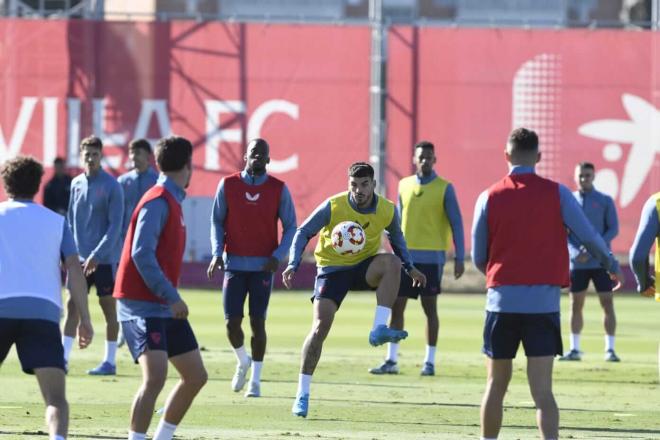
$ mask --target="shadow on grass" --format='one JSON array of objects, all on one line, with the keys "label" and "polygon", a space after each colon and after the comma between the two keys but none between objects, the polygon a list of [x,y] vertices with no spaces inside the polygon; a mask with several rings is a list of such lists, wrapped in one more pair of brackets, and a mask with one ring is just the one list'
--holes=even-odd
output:
[{"label": "shadow on grass", "polygon": [[[69,433],[67,437],[70,438],[98,439],[115,440],[120,440],[125,439],[125,436],[96,435],[84,434],[75,434]],[[6,431],[0,430],[0,436],[6,435],[23,436],[29,435],[34,436],[42,436],[48,438],[48,433],[43,431]]]}]

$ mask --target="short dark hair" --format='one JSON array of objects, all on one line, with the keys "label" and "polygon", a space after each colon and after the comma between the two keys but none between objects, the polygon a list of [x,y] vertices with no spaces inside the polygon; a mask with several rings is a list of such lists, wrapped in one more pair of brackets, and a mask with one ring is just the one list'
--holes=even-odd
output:
[{"label": "short dark hair", "polygon": [[191,142],[186,138],[175,136],[170,136],[159,140],[156,146],[156,161],[161,172],[175,171],[180,171],[191,161],[193,148]]},{"label": "short dark hair", "polygon": [[580,169],[587,168],[585,169],[590,169],[593,171],[595,171],[595,167],[593,163],[585,161],[583,161],[577,164]]},{"label": "short dark hair", "polygon": [[80,150],[86,149],[88,147],[98,148],[98,149],[102,150],[103,146],[103,144],[100,138],[92,135],[87,137],[82,140],[80,146]]},{"label": "short dark hair", "polygon": [[151,145],[149,141],[143,138],[139,138],[141,139],[135,139],[130,142],[128,146],[129,151],[130,150],[134,150],[141,149],[145,151],[150,154],[152,153],[152,149]]},{"label": "short dark hair", "polygon": [[522,127],[513,130],[509,137],[508,142],[511,146],[511,151],[526,153],[537,152],[539,143],[537,134],[533,131]]},{"label": "short dark hair", "polygon": [[65,164],[65,160],[61,157],[56,157],[53,162],[54,165],[63,165]]},{"label": "short dark hair", "polygon": [[38,161],[31,157],[22,156],[18,156],[5,162],[0,172],[5,190],[7,194],[10,198],[21,199],[32,199],[38,191],[40,186],[42,177],[44,173],[43,166]]},{"label": "short dark hair", "polygon": [[374,178],[374,170],[372,166],[368,163],[364,162],[355,162],[349,167],[348,174],[349,177],[368,177],[372,179]]},{"label": "short dark hair", "polygon": [[423,140],[419,142],[414,146],[414,150],[418,149],[419,148],[424,149],[428,149],[432,151],[434,151],[434,144],[429,141]]},{"label": "short dark hair", "polygon": [[247,145],[249,146],[250,144],[254,143],[255,145],[255,147],[260,145],[265,147],[268,150],[270,150],[270,147],[268,143],[265,139],[261,138],[254,138],[249,141]]}]

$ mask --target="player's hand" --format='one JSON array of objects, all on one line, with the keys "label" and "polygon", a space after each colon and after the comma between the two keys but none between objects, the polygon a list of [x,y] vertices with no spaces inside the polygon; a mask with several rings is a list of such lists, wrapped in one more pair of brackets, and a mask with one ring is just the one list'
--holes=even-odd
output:
[{"label": "player's hand", "polygon": [[79,348],[83,349],[89,346],[93,338],[94,331],[93,330],[92,324],[89,318],[85,319],[81,319],[78,326],[77,330],[78,338],[78,342]]},{"label": "player's hand", "polygon": [[610,273],[609,275],[614,285],[612,289],[612,291],[616,291],[620,289],[623,285],[625,282],[625,277],[620,269],[615,273]]},{"label": "player's hand", "polygon": [[282,274],[282,279],[283,283],[287,289],[291,289],[292,285],[292,282],[295,275],[295,271],[292,266],[291,268],[290,266],[286,268]]},{"label": "player's hand", "polygon": [[464,273],[465,269],[464,262],[463,260],[460,260],[456,259],[458,260],[454,260],[454,276],[457,281]]},{"label": "player's hand", "polygon": [[262,267],[261,269],[262,271],[273,272],[277,271],[277,270],[279,266],[279,261],[276,257],[272,256],[271,256]]},{"label": "player's hand", "polygon": [[645,290],[639,293],[641,294],[639,295],[650,298],[654,298],[655,296],[655,286],[651,285],[653,286],[650,286]]},{"label": "player's hand", "polygon": [[185,319],[187,318],[189,313],[186,303],[182,300],[179,301],[171,305],[172,314],[174,319]]},{"label": "player's hand", "polygon": [[207,269],[207,276],[209,280],[211,280],[217,268],[218,269],[224,272],[224,263],[222,257],[214,256],[213,256],[211,261]]},{"label": "player's hand", "polygon": [[97,268],[98,264],[97,260],[92,257],[88,257],[83,264],[83,272],[85,276],[89,276],[93,274]]},{"label": "player's hand", "polygon": [[427,280],[425,275],[420,271],[414,267],[412,267],[408,274],[412,279],[413,281],[413,287],[420,287],[424,288],[426,285]]},{"label": "player's hand", "polygon": [[575,259],[575,261],[582,264],[588,262],[590,258],[590,255],[586,250],[581,252],[580,253]]}]

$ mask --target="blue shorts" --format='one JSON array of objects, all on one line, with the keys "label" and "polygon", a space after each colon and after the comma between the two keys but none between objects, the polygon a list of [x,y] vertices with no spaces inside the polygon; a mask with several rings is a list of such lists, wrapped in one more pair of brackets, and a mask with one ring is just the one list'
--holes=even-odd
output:
[{"label": "blue shorts", "polygon": [[244,305],[249,292],[249,316],[257,318],[266,319],[267,310],[272,287],[273,273],[265,271],[256,272],[244,271],[225,271],[223,283],[223,304],[225,315],[225,319],[232,317],[244,317]]},{"label": "blue shorts", "polygon": [[16,343],[16,349],[22,370],[28,374],[34,374],[34,369],[51,367],[65,370],[64,355],[60,330],[58,324],[49,320],[0,318],[0,365],[5,360],[12,345]]},{"label": "blue shorts", "polygon": [[482,352],[492,359],[515,359],[520,342],[522,342],[526,357],[532,357],[562,355],[563,349],[560,327],[560,316],[558,312],[552,313],[542,313],[534,314],[486,312],[486,317],[483,334],[483,344]]},{"label": "blue shorts", "polygon": [[570,272],[570,292],[582,292],[587,290],[590,281],[592,281],[597,292],[601,293],[612,292],[613,284],[607,271],[601,267],[597,269],[575,269]]},{"label": "blue shorts", "polygon": [[106,296],[111,296],[114,290],[115,278],[115,264],[99,264],[94,272],[90,275],[86,277],[88,293],[93,284],[96,288],[97,296],[101,297]]},{"label": "blue shorts", "polygon": [[198,344],[192,329],[187,319],[161,318],[152,317],[148,318],[139,318],[121,322],[123,332],[127,346],[136,364],[140,355],[149,350],[159,350],[166,351],[169,358],[198,349]]},{"label": "blue shorts", "polygon": [[441,284],[443,265],[435,264],[428,264],[416,263],[415,267],[419,270],[426,276],[427,282],[426,287],[413,287],[413,280],[403,268],[401,271],[401,279],[398,296],[416,299],[420,296],[435,296],[441,293]]},{"label": "blue shorts", "polygon": [[329,299],[335,302],[339,308],[349,290],[375,290],[376,288],[369,285],[366,280],[366,274],[370,264],[377,255],[374,255],[366,259],[349,269],[337,271],[325,274],[318,274],[316,277],[314,290],[311,300],[323,298]]}]

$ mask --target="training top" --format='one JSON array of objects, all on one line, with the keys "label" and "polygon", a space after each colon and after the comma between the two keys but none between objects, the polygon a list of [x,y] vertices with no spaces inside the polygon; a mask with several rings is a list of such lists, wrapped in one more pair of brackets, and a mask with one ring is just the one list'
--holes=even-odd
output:
[{"label": "training top", "polygon": [[136,169],[127,172],[119,176],[117,180],[123,189],[124,199],[124,214],[122,224],[122,231],[120,243],[123,244],[133,211],[146,191],[156,184],[159,174],[153,167],[149,166],[145,171],[141,173]]},{"label": "training top", "polygon": [[632,246],[629,253],[629,261],[637,282],[637,286],[639,293],[645,290],[652,284],[652,280],[649,276],[649,253],[654,242],[656,243],[655,264],[655,280],[656,292],[659,291],[658,284],[660,277],[660,227],[659,223],[660,215],[660,191],[650,197],[645,203],[642,210],[639,226]]}]

